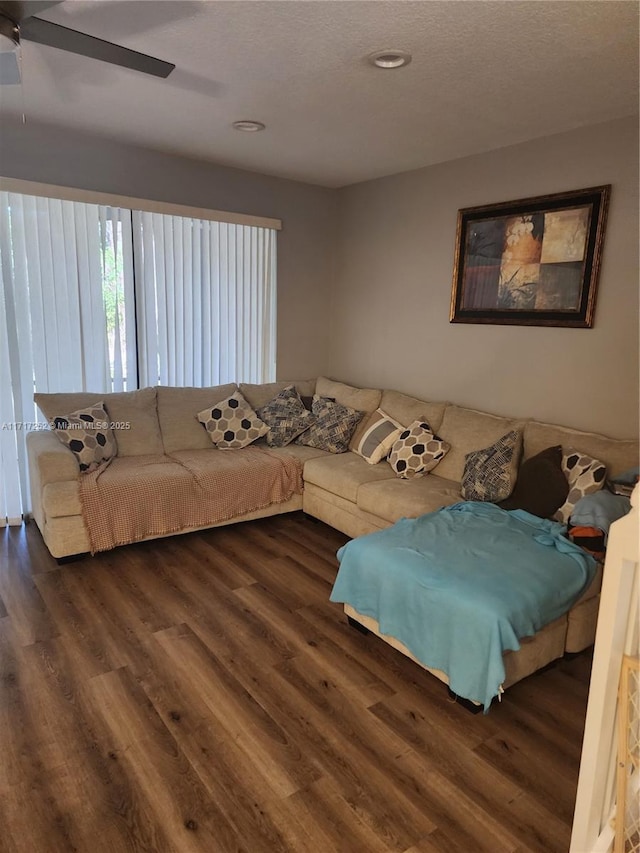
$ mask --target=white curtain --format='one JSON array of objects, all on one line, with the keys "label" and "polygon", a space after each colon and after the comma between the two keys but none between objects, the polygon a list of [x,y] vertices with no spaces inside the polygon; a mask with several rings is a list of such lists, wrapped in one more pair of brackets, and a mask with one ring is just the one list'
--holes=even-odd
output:
[{"label": "white curtain", "polygon": [[[130,213],[96,205],[0,192],[0,525],[20,522],[29,509],[29,497],[25,437],[32,425],[43,420],[33,401],[34,391],[45,392],[90,390],[100,393],[137,386],[133,306]],[[105,274],[114,294],[110,301],[105,298]],[[125,310],[128,290],[131,308]]]},{"label": "white curtain", "polygon": [[33,402],[33,392],[83,391],[111,392],[158,384],[206,386],[234,381],[261,382],[275,379],[276,230],[150,213],[0,191],[0,525],[19,523],[30,508],[25,437],[32,424],[44,422]]},{"label": "white curtain", "polygon": [[205,386],[237,381],[262,382],[275,380],[276,344],[276,233],[273,229],[133,211],[133,237],[136,272],[140,385],[184,385]]}]

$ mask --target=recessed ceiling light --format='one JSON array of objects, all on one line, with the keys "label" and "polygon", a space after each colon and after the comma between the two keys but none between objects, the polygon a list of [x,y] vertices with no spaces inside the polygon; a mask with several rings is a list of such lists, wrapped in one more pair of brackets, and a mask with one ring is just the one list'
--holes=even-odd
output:
[{"label": "recessed ceiling light", "polygon": [[240,120],[233,123],[233,128],[239,131],[248,132],[256,132],[264,130],[266,126],[262,122],[250,120]]},{"label": "recessed ceiling light", "polygon": [[374,52],[368,56],[368,61],[375,66],[384,69],[394,69],[408,65],[411,61],[412,57],[408,52],[400,50],[391,49],[387,49]]}]

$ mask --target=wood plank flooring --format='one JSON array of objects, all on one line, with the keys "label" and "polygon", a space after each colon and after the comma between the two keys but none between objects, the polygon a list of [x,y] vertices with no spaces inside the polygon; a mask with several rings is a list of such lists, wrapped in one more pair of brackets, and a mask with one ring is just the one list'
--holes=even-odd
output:
[{"label": "wood plank flooring", "polygon": [[124,850],[157,853],[389,853],[566,853],[569,847],[591,660],[588,652],[517,684],[488,715],[474,715],[449,700],[444,685],[378,639],[350,629],[340,607],[327,601],[337,568],[335,552],[347,537],[298,513],[130,546],[60,567],[48,554],[34,524],[0,531],[0,853],[119,853]]}]

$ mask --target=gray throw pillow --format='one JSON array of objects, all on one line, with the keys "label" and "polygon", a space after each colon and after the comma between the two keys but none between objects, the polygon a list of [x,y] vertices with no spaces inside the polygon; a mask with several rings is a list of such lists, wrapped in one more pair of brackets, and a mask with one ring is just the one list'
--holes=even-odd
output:
[{"label": "gray throw pillow", "polygon": [[368,463],[373,465],[378,463],[387,457],[398,437],[404,429],[403,425],[396,421],[381,409],[379,407],[375,412],[371,413],[361,431],[361,435],[359,440],[352,449],[356,453],[364,458]]}]

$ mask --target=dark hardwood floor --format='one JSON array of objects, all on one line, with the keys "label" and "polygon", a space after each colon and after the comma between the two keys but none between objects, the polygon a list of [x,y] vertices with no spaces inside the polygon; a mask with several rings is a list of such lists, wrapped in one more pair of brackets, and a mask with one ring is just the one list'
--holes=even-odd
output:
[{"label": "dark hardwood floor", "polygon": [[299,513],[131,546],[59,567],[46,550],[35,525],[0,531],[0,852],[5,853],[100,853],[104,851],[293,853],[442,853],[551,853],[568,851],[592,656],[586,653],[520,682],[486,715],[474,715],[449,700],[445,686],[374,636],[364,636],[348,626],[341,608],[327,601],[337,566],[335,551],[347,538]]}]

